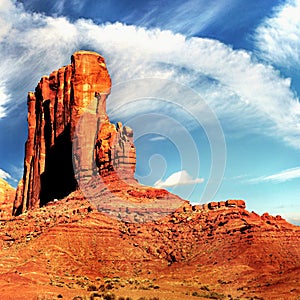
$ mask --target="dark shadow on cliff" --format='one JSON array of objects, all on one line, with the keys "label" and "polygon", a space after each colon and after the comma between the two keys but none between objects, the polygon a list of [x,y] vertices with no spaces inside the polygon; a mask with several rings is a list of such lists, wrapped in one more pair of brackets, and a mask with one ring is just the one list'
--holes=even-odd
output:
[{"label": "dark shadow on cliff", "polygon": [[56,138],[53,146],[51,146],[52,132],[52,125],[50,119],[50,101],[44,101],[45,123],[45,128],[44,126],[45,133],[46,155],[45,168],[45,172],[41,174],[41,181],[40,204],[42,206],[54,199],[60,199],[68,195],[76,189],[77,185],[74,175],[72,159],[72,144],[70,136],[70,125],[66,126],[64,131]]}]

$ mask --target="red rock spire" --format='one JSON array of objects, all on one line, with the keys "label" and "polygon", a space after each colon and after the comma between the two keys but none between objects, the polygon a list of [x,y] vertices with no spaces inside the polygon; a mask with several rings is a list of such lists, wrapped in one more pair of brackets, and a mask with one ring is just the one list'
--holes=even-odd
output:
[{"label": "red rock spire", "polygon": [[[109,123],[114,133],[118,130],[109,122],[106,112],[106,99],[111,89],[111,80],[103,57],[95,52],[85,51],[79,51],[72,55],[70,65],[63,67],[47,76],[42,77],[34,92],[28,92],[28,136],[25,148],[24,171],[23,178],[19,184],[14,205],[14,215],[38,206],[55,198],[60,198],[65,196],[76,189],[77,184],[74,176],[72,160],[72,144],[73,142],[74,164],[80,178],[86,176],[85,171],[91,168],[94,163],[93,159],[95,142],[100,127],[107,129]],[[97,152],[98,165],[105,169],[105,163],[113,164],[100,157]],[[84,114],[86,122],[79,129],[77,124]],[[103,143],[98,139],[101,144],[101,151],[109,151],[103,148]]]},{"label": "red rock spire", "polygon": [[25,149],[24,170],[23,177],[18,186],[14,203],[13,214],[17,215],[27,210],[39,207],[55,199],[61,199],[67,196],[75,190],[80,190],[86,198],[93,202],[99,211],[106,212],[120,220],[142,222],[161,217],[173,211],[186,202],[178,197],[164,190],[139,185],[134,176],[136,161],[136,152],[133,140],[133,130],[119,122],[115,125],[110,123],[106,110],[106,101],[111,89],[111,80],[103,57],[95,52],[85,51],[79,51],[72,55],[71,64],[51,73],[48,77],[42,77],[34,92],[28,93],[28,136]]}]

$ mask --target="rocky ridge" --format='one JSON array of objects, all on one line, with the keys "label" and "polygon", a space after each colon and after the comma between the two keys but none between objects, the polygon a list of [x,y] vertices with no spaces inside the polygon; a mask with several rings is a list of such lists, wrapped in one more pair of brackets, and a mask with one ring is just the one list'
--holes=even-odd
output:
[{"label": "rocky ridge", "polygon": [[[1,295],[11,292],[17,288],[25,291],[32,295],[38,291],[54,291],[68,299],[75,293],[82,296],[91,294],[91,291],[113,291],[121,296],[142,291],[148,295],[166,295],[164,299],[191,299],[193,293],[206,298],[210,295],[218,295],[218,299],[231,299],[228,294],[240,299],[269,296],[264,299],[279,299],[288,292],[292,299],[296,299],[299,289],[300,228],[288,223],[279,216],[273,217],[267,214],[260,216],[256,213],[247,211],[240,200],[230,200],[224,205],[209,207],[194,206],[187,203],[163,218],[154,222],[140,223],[122,222],[101,213],[77,191],[59,201],[52,201],[43,207],[31,210],[8,221],[0,221],[1,267],[0,279]],[[11,284],[5,278],[11,278]]]}]

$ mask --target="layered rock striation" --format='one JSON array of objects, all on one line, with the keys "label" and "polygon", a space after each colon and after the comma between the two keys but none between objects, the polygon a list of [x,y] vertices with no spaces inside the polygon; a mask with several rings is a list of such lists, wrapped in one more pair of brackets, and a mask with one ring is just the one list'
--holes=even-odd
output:
[{"label": "layered rock striation", "polygon": [[[79,190],[59,201],[53,201],[42,207],[20,215],[7,222],[0,222],[0,273],[1,299],[24,299],[24,292],[32,291],[25,299],[33,299],[38,293],[47,292],[45,299],[49,299],[49,291],[56,288],[53,300],[60,293],[64,299],[71,299],[86,292],[90,294],[89,286],[93,284],[100,288],[100,281],[114,278],[113,285],[106,288],[115,293],[124,291],[121,286],[116,286],[120,280],[129,281],[127,287],[138,290],[139,294],[135,299],[153,287],[143,288],[142,284],[132,284],[136,279],[141,282],[155,281],[155,296],[166,297],[163,299],[182,299],[187,290],[191,292],[183,299],[193,299],[192,293],[199,290],[205,299],[296,299],[299,294],[300,266],[300,227],[294,226],[279,217],[273,217],[266,214],[260,216],[243,208],[241,200],[230,200],[227,205],[200,207],[187,204],[162,219],[144,224],[120,222],[94,209],[88,201],[82,199]],[[16,289],[22,293],[15,296]],[[85,277],[86,283],[80,282]],[[71,291],[77,294],[70,296]],[[218,296],[215,291],[222,294]]]},{"label": "layered rock striation", "polygon": [[106,175],[109,171],[118,170],[122,173],[127,171],[132,178],[135,171],[136,158],[136,154],[135,147],[133,141],[133,133],[132,129],[126,126],[122,126],[122,122],[118,122],[116,126],[108,122],[102,124],[100,129],[98,133],[95,145],[95,156],[96,164],[98,168],[100,175]]}]

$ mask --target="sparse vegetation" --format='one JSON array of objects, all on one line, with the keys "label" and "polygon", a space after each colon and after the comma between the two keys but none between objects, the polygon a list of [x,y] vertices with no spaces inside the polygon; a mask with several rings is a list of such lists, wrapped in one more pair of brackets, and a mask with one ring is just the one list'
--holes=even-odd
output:
[{"label": "sparse vegetation", "polygon": [[207,293],[203,293],[203,292],[200,293],[196,291],[194,291],[193,293],[192,291],[192,296],[197,297],[212,299],[223,299],[227,297],[223,294],[221,294],[216,292],[212,292],[208,291]]},{"label": "sparse vegetation", "polygon": [[[109,292],[107,293],[93,293],[89,296],[77,296],[72,299],[73,300],[134,300],[130,297],[126,297],[122,296],[117,297],[115,294]],[[144,297],[141,297],[136,300],[159,300],[159,298],[157,297],[152,297],[148,298]]]},{"label": "sparse vegetation", "polygon": [[87,291],[97,291],[97,287],[94,285],[92,284],[88,286]]}]

